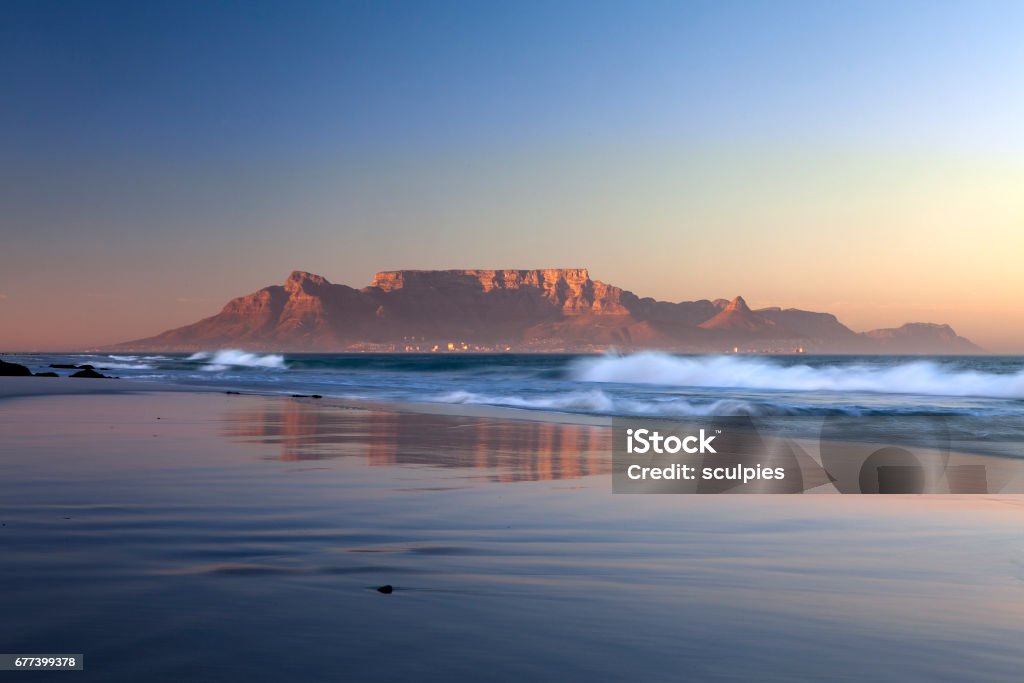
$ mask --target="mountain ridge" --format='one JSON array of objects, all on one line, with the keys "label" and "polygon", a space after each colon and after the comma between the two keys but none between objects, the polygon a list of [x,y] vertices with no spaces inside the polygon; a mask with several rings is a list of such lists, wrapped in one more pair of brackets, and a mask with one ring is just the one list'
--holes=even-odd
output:
[{"label": "mountain ridge", "polygon": [[540,352],[656,349],[684,352],[754,351],[781,353],[976,353],[982,350],[944,324],[919,323],[858,333],[846,327],[833,314],[775,307],[752,310],[743,298],[675,302],[659,301],[592,278],[587,268],[543,269],[394,270],[377,272],[369,286],[358,289],[329,281],[326,277],[295,269],[281,285],[271,285],[229,301],[218,314],[150,337],[105,347],[112,350],[157,351],[190,351],[235,347],[261,351],[322,352],[367,351],[536,351]]}]

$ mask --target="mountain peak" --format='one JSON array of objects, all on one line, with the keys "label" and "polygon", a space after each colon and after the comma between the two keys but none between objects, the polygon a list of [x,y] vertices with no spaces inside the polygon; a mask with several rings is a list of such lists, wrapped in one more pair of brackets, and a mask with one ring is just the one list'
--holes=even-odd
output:
[{"label": "mountain peak", "polygon": [[284,284],[285,290],[289,292],[296,292],[302,290],[314,289],[332,285],[325,277],[300,270],[295,270],[289,275]]},{"label": "mountain peak", "polygon": [[725,330],[745,332],[758,332],[775,328],[774,322],[752,311],[741,296],[737,296],[732,300],[716,315],[698,326],[702,328],[712,330]]},{"label": "mountain peak", "polygon": [[742,296],[737,296],[731,301],[730,301],[724,309],[725,312],[751,313],[752,312]]}]

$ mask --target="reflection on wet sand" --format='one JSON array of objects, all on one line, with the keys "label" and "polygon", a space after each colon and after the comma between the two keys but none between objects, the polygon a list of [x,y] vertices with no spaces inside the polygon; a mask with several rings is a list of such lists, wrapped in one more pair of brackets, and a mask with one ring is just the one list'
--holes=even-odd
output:
[{"label": "reflection on wet sand", "polygon": [[349,456],[364,457],[370,466],[423,465],[487,470],[486,478],[498,482],[508,482],[571,479],[611,472],[610,429],[598,426],[496,419],[342,407],[289,399],[264,399],[258,408],[234,410],[227,412],[225,432],[230,439],[280,445],[280,460],[293,461],[328,459]]}]

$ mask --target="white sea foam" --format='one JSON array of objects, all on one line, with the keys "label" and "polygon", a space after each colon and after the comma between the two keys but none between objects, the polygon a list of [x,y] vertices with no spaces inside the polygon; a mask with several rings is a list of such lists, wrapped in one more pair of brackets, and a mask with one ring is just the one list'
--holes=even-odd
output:
[{"label": "white sea foam", "polygon": [[508,395],[485,394],[459,390],[437,396],[432,400],[443,403],[502,406],[527,409],[592,413],[611,415],[658,416],[699,416],[756,414],[759,410],[758,406],[742,401],[725,399],[707,403],[696,403],[681,398],[661,401],[641,401],[618,397],[614,398],[600,390],[566,392],[538,397],[524,397]]},{"label": "white sea foam", "polygon": [[570,367],[570,376],[577,381],[626,383],[668,386],[797,391],[868,392],[891,394],[910,394],[957,397],[1024,398],[1024,372],[1001,374],[955,369],[933,361],[911,360],[887,366],[875,366],[863,364],[814,367],[805,364],[783,365],[768,359],[732,356],[681,357],[657,352],[645,352],[623,356],[608,356],[578,360]]},{"label": "white sea foam", "polygon": [[143,363],[119,362],[112,362],[101,359],[93,362],[93,364],[106,369],[137,369],[141,370],[150,369],[154,369],[154,365]]},{"label": "white sea foam", "polygon": [[207,371],[223,371],[233,367],[242,367],[276,369],[286,369],[283,355],[277,354],[271,354],[261,355],[234,349],[228,349],[211,352],[198,352],[189,356],[187,360],[198,361],[210,361],[201,368]]}]

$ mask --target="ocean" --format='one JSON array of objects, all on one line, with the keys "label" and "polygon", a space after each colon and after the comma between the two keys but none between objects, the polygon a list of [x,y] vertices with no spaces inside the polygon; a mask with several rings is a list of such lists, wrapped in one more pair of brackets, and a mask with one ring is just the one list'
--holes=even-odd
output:
[{"label": "ocean", "polygon": [[234,349],[188,354],[132,354],[10,355],[6,359],[28,365],[35,372],[50,370],[49,364],[91,364],[106,374],[143,381],[170,382],[268,394],[315,394],[348,400],[438,404],[485,405],[553,413],[610,416],[677,417],[721,415],[788,416],[813,415],[929,415],[1007,417],[1024,416],[1024,357],[984,356],[930,357],[884,356],[810,356],[682,355],[648,352],[625,355],[500,354],[257,354]]}]

